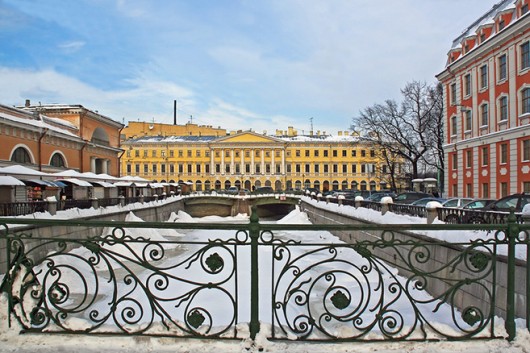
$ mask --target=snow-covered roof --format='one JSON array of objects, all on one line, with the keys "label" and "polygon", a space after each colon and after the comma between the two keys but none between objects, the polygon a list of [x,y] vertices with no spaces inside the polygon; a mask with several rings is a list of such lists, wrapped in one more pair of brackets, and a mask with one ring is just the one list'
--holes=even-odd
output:
[{"label": "snow-covered roof", "polygon": [[482,26],[491,24],[495,22],[496,17],[500,12],[504,12],[508,10],[516,8],[514,0],[503,0],[498,3],[494,5],[491,9],[467,28],[453,41],[451,49],[461,48],[461,43],[464,38],[471,36],[476,33],[478,29]]},{"label": "snow-covered roof", "polygon": [[360,140],[358,136],[345,135],[339,136],[341,135],[319,135],[321,136],[314,135],[310,136],[304,135],[296,135],[298,136],[280,137],[276,137],[286,141],[295,141],[304,142],[308,141],[317,142],[317,141],[322,142],[356,142]]},{"label": "snow-covered roof", "polygon": [[[166,143],[189,142],[211,142],[221,138],[230,138],[230,136],[145,136],[143,137],[129,139],[124,143]],[[262,135],[285,141],[298,141],[303,142],[307,141],[332,142],[358,142],[360,137],[348,135],[306,135],[284,136]]]},{"label": "snow-covered roof", "polygon": [[0,118],[3,119],[23,124],[27,124],[52,131],[72,137],[80,138],[76,135],[67,130],[53,125],[48,123],[44,120],[38,120],[32,117],[32,115],[28,113],[27,118],[20,117],[9,114],[4,111],[0,111]]},{"label": "snow-covered roof", "polygon": [[125,142],[138,143],[164,143],[185,142],[208,142],[213,141],[220,137],[216,136],[146,136],[142,137],[129,139]]}]

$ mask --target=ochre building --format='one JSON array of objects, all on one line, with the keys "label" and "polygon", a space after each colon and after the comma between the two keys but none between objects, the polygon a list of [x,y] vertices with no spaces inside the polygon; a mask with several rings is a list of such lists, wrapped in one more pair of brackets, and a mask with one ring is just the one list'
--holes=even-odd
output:
[{"label": "ochre building", "polygon": [[437,76],[444,88],[445,122],[445,140],[444,153],[448,168],[445,183],[450,197],[461,196],[465,197],[496,198],[519,192],[530,192],[530,29],[529,0],[505,0],[499,2],[466,29],[454,41],[449,53],[445,70]]},{"label": "ochre building", "polygon": [[[187,132],[179,136],[159,135],[149,132],[161,128],[159,124],[150,129],[141,128],[132,135],[128,131],[128,136],[136,136],[122,141],[122,148],[126,151],[121,159],[122,174],[136,176],[159,182],[192,182],[195,190],[225,189],[231,186],[251,190],[261,186],[270,186],[277,190],[315,188],[321,191],[345,189],[379,190],[388,186],[388,173],[379,152],[372,143],[353,135],[346,131],[333,136],[318,133],[310,136],[299,136],[293,128],[286,131],[277,130],[274,136],[248,131],[240,131],[222,135],[222,129],[217,129],[216,135],[208,135],[206,130],[189,132],[189,127],[172,128]],[[167,125],[168,129],[162,127],[162,131],[168,132],[171,125]]]}]

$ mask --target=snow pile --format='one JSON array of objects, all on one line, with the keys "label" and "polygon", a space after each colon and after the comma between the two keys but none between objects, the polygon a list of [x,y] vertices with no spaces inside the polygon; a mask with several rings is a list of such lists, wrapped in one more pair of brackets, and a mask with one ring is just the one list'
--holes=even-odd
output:
[{"label": "snow pile", "polygon": [[[350,206],[344,206],[332,203],[327,204],[308,198],[303,200],[318,208],[325,209],[343,215],[348,216],[382,225],[403,224],[426,224],[426,219],[424,218],[407,215],[399,215],[392,212],[386,212],[384,215],[379,211],[361,207],[357,208]],[[494,239],[495,235],[494,231],[468,230],[443,230],[439,231],[417,231],[414,233],[445,242],[465,245],[471,241],[479,239],[483,240]],[[516,258],[526,260],[526,250],[524,246],[516,246]],[[507,255],[507,247],[500,244],[497,248],[497,253],[503,255]],[[445,225],[446,223],[436,219],[433,224]]]}]

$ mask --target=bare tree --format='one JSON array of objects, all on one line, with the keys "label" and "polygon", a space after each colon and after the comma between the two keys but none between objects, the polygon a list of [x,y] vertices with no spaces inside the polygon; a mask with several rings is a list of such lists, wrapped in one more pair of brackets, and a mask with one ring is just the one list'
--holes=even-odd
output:
[{"label": "bare tree", "polygon": [[[372,139],[376,143],[390,156],[396,156],[406,162],[410,168],[410,174],[413,179],[418,177],[421,167],[435,165],[443,170],[443,152],[437,150],[443,142],[440,131],[444,128],[441,126],[443,102],[440,88],[429,86],[425,82],[411,81],[401,91],[403,98],[402,102],[398,103],[393,100],[387,100],[382,104],[376,104],[361,111],[359,116],[353,119],[353,126]],[[442,164],[440,167],[438,158],[442,158]]]}]

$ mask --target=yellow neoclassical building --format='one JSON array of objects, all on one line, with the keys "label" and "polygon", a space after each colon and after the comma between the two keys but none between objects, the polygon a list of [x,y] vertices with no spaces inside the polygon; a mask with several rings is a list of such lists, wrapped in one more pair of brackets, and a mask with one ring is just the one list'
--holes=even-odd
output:
[{"label": "yellow neoclassical building", "polygon": [[[241,131],[223,134],[222,129],[215,129],[215,135],[207,135],[212,129],[202,131],[194,126],[186,128],[182,126],[179,131],[185,132],[178,135],[167,134],[172,130],[160,128],[157,123],[146,130],[139,129],[133,133],[127,132],[127,137],[122,142],[122,147],[125,151],[121,159],[122,175],[133,175],[159,182],[192,182],[195,190],[225,189],[231,186],[252,190],[261,186],[270,186],[277,190],[315,188],[321,191],[346,189],[375,190],[390,187],[389,178],[389,170],[380,153],[372,143],[346,131],[340,132],[335,136],[317,133],[306,136],[299,135],[292,127],[288,131],[277,130],[274,136],[248,131]],[[165,131],[161,134],[150,133],[154,131]]]}]

